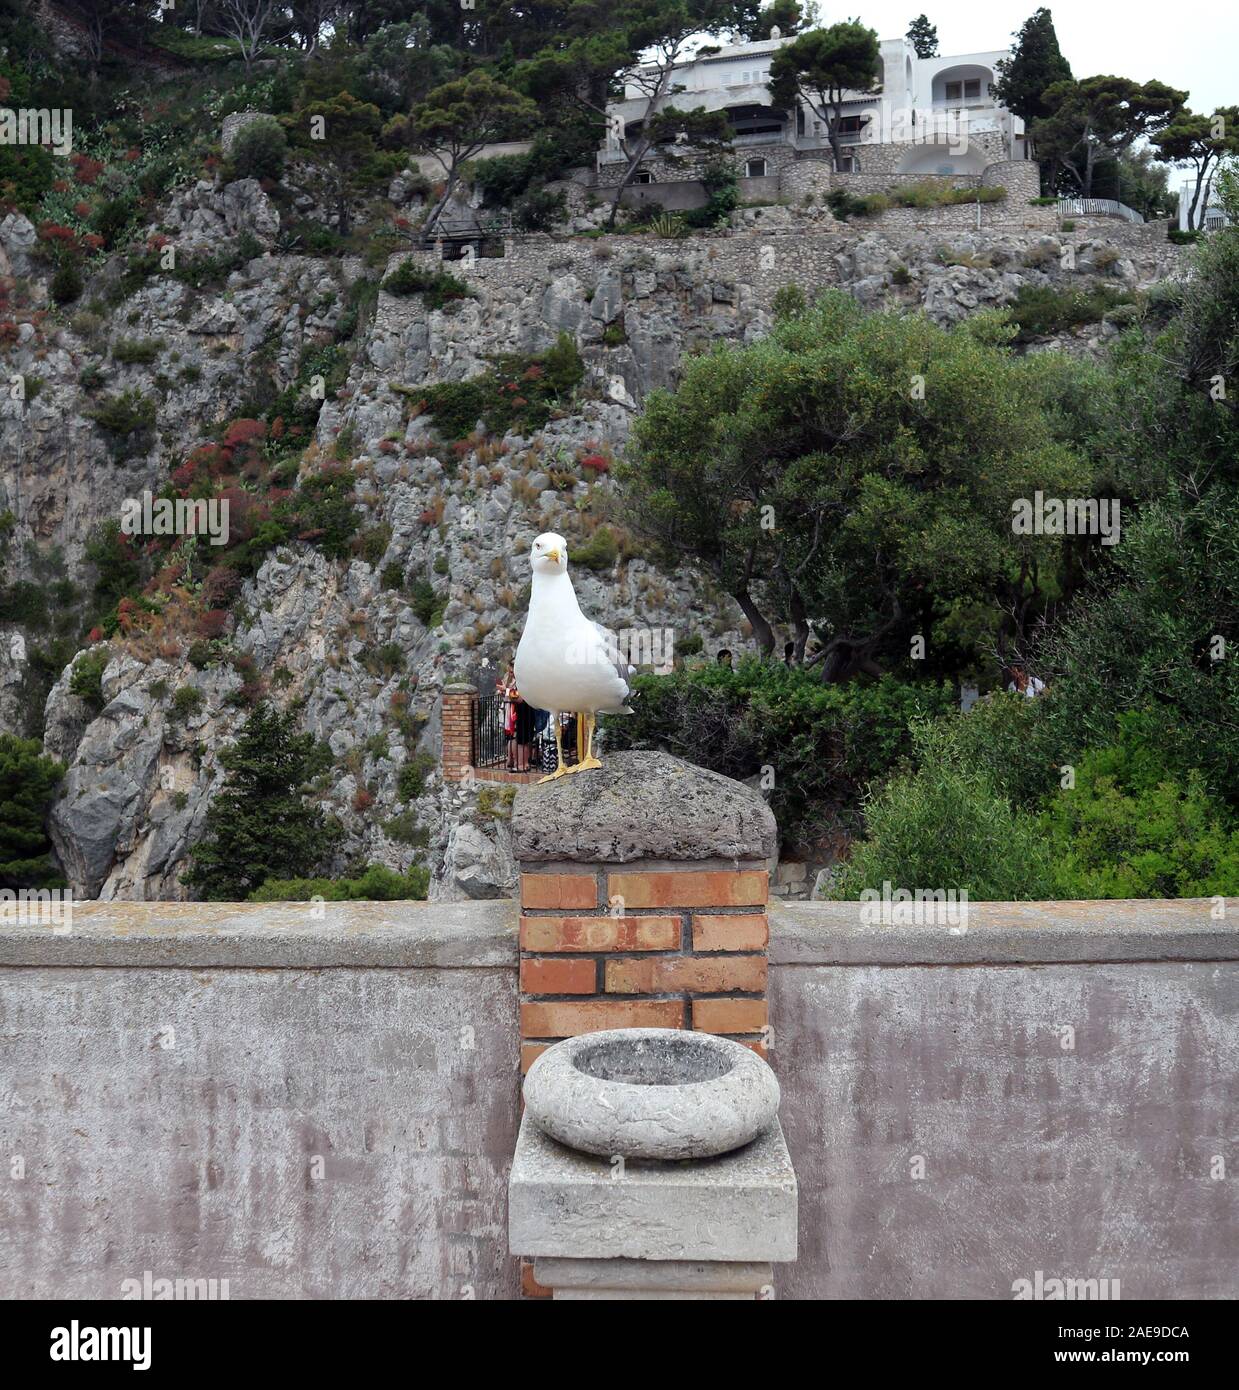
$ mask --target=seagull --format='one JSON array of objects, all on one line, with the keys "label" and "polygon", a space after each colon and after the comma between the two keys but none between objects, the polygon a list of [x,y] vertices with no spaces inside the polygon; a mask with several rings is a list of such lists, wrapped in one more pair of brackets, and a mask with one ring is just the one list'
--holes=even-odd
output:
[{"label": "seagull", "polygon": [[[516,682],[522,698],[535,707],[548,710],[552,714],[558,755],[556,771],[540,780],[549,782],[566,774],[602,767],[592,749],[597,713],[632,713],[625,702],[631,691],[629,676],[633,670],[620,655],[615,634],[582,614],[568,571],[567,541],[555,533],[544,533],[534,540],[530,554],[532,584],[529,611],[514,661]],[[559,717],[561,712],[575,712],[585,717],[587,734],[586,756],[573,767],[565,766]]]}]

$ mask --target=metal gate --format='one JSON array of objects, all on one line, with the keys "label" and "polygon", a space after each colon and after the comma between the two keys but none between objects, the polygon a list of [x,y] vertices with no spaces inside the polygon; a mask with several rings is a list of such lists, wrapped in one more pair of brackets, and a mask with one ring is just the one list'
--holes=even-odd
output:
[{"label": "metal gate", "polygon": [[508,701],[497,692],[490,695],[480,696],[475,704],[474,723],[474,765],[479,768],[506,767],[507,759],[507,745],[504,729]]}]

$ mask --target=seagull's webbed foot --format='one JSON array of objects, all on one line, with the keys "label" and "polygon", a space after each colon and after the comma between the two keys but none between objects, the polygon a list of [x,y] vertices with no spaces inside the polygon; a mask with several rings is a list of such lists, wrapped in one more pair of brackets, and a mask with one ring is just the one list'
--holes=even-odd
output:
[{"label": "seagull's webbed foot", "polygon": [[585,756],[569,771],[576,772],[601,768],[602,764],[598,758],[593,755],[592,745],[597,721],[596,714],[589,713],[585,714],[586,739]]},{"label": "seagull's webbed foot", "polygon": [[562,741],[562,734],[558,712],[553,712],[554,727],[557,753],[557,767],[554,772],[539,779],[539,784],[555,780],[569,774],[573,770],[566,765],[564,759]]}]

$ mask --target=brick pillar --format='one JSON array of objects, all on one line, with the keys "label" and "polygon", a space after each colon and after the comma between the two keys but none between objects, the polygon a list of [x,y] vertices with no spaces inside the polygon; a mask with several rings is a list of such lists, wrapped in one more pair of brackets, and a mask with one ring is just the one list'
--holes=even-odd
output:
[{"label": "brick pillar", "polygon": [[450,783],[465,780],[466,769],[472,768],[474,755],[473,744],[474,714],[478,693],[475,686],[463,682],[444,686],[441,712],[442,734],[442,764],[444,779]]},{"label": "brick pillar", "polygon": [[774,817],[761,796],[749,788],[661,753],[633,751],[604,755],[603,769],[521,789],[512,812],[513,847],[520,871],[521,1037],[522,1071],[552,1042],[561,1038],[609,1028],[658,1027],[695,1029],[730,1036],[766,1054],[768,861],[777,845]]}]

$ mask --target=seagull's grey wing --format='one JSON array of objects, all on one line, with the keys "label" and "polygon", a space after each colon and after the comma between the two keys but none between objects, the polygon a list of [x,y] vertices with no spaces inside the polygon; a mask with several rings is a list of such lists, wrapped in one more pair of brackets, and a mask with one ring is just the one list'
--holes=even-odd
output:
[{"label": "seagull's grey wing", "polygon": [[593,622],[594,628],[602,640],[607,658],[624,688],[624,700],[632,692],[631,677],[635,669],[629,665],[625,657],[621,654],[616,634],[610,629],[599,623]]}]

